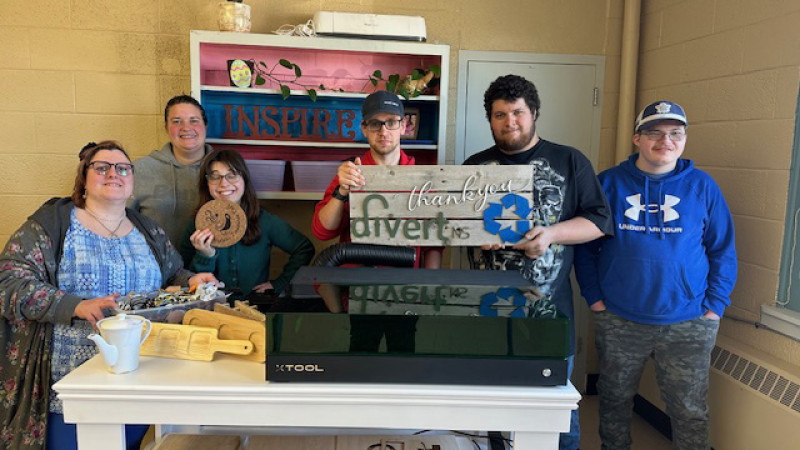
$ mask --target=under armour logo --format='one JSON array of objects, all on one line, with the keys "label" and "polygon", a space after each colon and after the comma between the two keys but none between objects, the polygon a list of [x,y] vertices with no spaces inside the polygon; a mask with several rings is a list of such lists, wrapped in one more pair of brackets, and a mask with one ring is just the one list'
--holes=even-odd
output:
[{"label": "under armour logo", "polygon": [[665,114],[669,113],[671,109],[671,105],[667,103],[663,102],[660,103],[654,106],[658,114]]},{"label": "under armour logo", "polygon": [[626,201],[632,206],[625,211],[625,216],[633,220],[638,222],[640,219],[641,212],[647,211],[647,213],[655,214],[662,210],[664,223],[678,219],[680,215],[673,207],[680,202],[680,198],[670,195],[665,195],[664,205],[652,204],[644,205],[641,201],[641,194],[637,194],[626,197]]}]

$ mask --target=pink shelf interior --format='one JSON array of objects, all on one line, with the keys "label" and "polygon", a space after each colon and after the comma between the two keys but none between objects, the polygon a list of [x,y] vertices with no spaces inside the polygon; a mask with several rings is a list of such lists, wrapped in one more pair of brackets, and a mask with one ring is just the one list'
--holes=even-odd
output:
[{"label": "pink shelf interior", "polygon": [[[410,75],[413,68],[426,68],[434,64],[441,65],[441,58],[433,55],[388,54],[350,51],[288,48],[202,43],[200,47],[200,80],[202,85],[221,86],[228,86],[227,60],[235,59],[262,61],[271,68],[276,65],[280,59],[285,59],[298,65],[303,73],[299,80],[302,84],[316,87],[321,84],[332,89],[342,89],[346,92],[370,92],[372,88],[368,81],[370,75],[376,70],[382,70],[384,80],[391,74]],[[274,72],[277,77],[289,80],[294,79],[294,72],[279,66]],[[259,87],[266,89],[278,89],[277,84],[268,83]]]}]

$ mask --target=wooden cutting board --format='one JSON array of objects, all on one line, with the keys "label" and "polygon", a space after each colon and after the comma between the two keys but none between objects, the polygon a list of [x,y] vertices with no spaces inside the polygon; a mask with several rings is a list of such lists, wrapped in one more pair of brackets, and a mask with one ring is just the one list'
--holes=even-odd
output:
[{"label": "wooden cutting board", "polygon": [[263,363],[266,359],[266,327],[264,322],[229,315],[222,313],[198,309],[188,310],[183,319],[185,325],[208,327],[218,330],[219,337],[223,339],[248,340],[254,345],[254,351],[250,354],[241,356],[242,358]]},{"label": "wooden cutting board", "polygon": [[264,322],[266,318],[265,314],[259,312],[256,308],[238,300],[236,300],[234,309],[226,304],[218,303],[214,305],[213,311],[216,312],[232,316]]},{"label": "wooden cutting board", "polygon": [[266,315],[258,310],[255,306],[249,305],[250,304],[239,300],[234,301],[234,309],[244,314],[247,318],[263,322],[266,320]]},{"label": "wooden cutting board", "polygon": [[157,323],[153,322],[151,332],[140,348],[140,355],[157,356],[181,359],[212,361],[216,352],[221,352],[242,355],[252,354],[254,344],[248,340],[230,340],[218,339],[218,330],[214,328],[186,325]]}]

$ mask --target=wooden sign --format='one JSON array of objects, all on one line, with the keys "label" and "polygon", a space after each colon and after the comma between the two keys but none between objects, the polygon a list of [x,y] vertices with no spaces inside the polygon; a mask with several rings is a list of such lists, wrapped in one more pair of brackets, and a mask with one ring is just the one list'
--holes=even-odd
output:
[{"label": "wooden sign", "polygon": [[353,242],[393,245],[432,246],[470,246],[494,244],[514,244],[524,240],[524,234],[534,226],[535,218],[543,217],[534,199],[533,178],[534,166],[526,165],[513,166],[483,165],[479,166],[362,166],[361,170],[366,180],[365,187],[352,190],[350,194],[350,229]]},{"label": "wooden sign", "polygon": [[238,204],[228,200],[222,199],[208,201],[199,209],[195,219],[195,226],[197,230],[209,229],[214,237],[212,244],[215,247],[220,248],[229,247],[239,242],[246,232],[247,224],[247,218],[243,210]]},{"label": "wooden sign", "polygon": [[359,142],[365,140],[360,128],[362,98],[324,98],[315,102],[303,95],[292,96],[290,101],[284,101],[279,94],[268,95],[254,91],[244,90],[240,92],[203,92],[202,103],[209,121],[207,134],[208,138],[221,138],[235,140],[270,140],[316,142]]}]

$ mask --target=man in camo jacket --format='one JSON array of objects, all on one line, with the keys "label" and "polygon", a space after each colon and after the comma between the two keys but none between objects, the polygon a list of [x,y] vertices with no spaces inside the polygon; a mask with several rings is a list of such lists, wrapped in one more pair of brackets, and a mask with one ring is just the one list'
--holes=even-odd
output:
[{"label": "man in camo jacket", "polygon": [[630,428],[633,401],[645,363],[650,356],[654,359],[658,384],[672,424],[673,446],[677,449],[709,449],[707,397],[710,359],[721,317],[729,304],[737,273],[733,220],[720,189],[711,177],[693,166],[692,161],[680,158],[685,148],[687,122],[683,107],[668,101],[659,101],[646,106],[636,120],[633,141],[638,151],[618,166],[601,173],[598,177],[611,207],[616,228],[614,237],[585,244],[576,249],[575,268],[582,293],[594,314],[599,361],[600,433],[603,450],[629,449],[631,445]]}]

